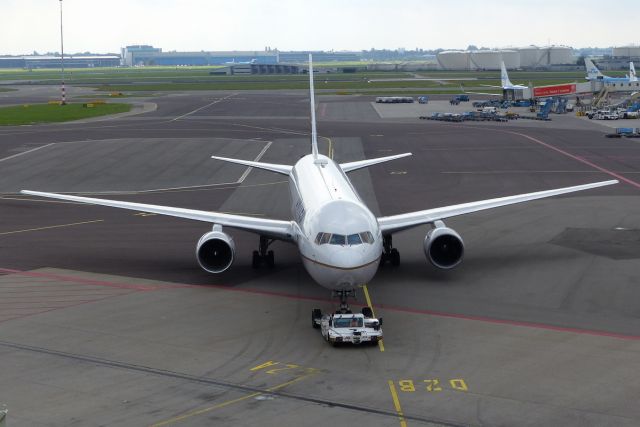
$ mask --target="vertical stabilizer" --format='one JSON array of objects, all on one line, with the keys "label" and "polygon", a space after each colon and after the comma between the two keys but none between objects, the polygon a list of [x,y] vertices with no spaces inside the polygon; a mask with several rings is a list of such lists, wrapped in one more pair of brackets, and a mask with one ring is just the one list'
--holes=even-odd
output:
[{"label": "vertical stabilizer", "polygon": [[630,82],[637,82],[638,80],[633,62],[631,60],[630,64],[629,79]]},{"label": "vertical stabilizer", "polygon": [[501,84],[503,88],[507,88],[513,86],[513,85],[509,79],[508,75],[504,61],[501,61]]},{"label": "vertical stabilizer", "polygon": [[311,126],[311,144],[312,154],[315,160],[318,156],[317,132],[316,129],[315,103],[314,94],[314,76],[312,60],[312,54],[309,54],[309,73],[310,95]]},{"label": "vertical stabilizer", "polygon": [[603,75],[595,65],[589,58],[585,58],[585,65],[587,73],[586,79],[589,80],[594,80],[601,79],[604,77]]}]

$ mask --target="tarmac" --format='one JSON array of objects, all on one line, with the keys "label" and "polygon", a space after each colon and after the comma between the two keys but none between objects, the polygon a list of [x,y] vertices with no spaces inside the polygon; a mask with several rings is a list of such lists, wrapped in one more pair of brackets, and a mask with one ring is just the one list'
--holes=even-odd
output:
[{"label": "tarmac", "polygon": [[[275,242],[276,267],[252,270],[251,253],[258,245],[257,235],[231,230],[237,246],[235,264],[224,274],[212,275],[200,270],[194,255],[197,239],[211,228],[208,224],[120,210],[21,196],[20,189],[67,192],[140,202],[289,219],[288,186],[282,176],[211,160],[211,154],[290,164],[309,151],[308,97],[304,91],[274,92],[208,92],[157,94],[139,101],[158,105],[154,111],[97,122],[0,128],[0,410],[7,408],[7,426],[140,425],[277,425],[361,424],[375,426],[635,426],[640,424],[640,169],[640,147],[634,140],[603,138],[610,128],[572,116],[553,116],[551,122],[477,124],[429,122],[398,108],[382,114],[369,96],[317,96],[321,150],[341,162],[411,151],[413,156],[349,174],[355,187],[375,214],[384,215],[617,178],[620,185],[473,214],[446,221],[463,236],[467,248],[463,265],[451,271],[439,271],[423,257],[424,226],[393,235],[402,258],[399,268],[384,266],[352,305],[359,309],[369,296],[376,315],[384,318],[385,338],[381,346],[332,348],[310,324],[311,308],[331,311],[337,302],[308,276],[293,245]],[[29,91],[30,100],[48,100],[54,90]]]}]

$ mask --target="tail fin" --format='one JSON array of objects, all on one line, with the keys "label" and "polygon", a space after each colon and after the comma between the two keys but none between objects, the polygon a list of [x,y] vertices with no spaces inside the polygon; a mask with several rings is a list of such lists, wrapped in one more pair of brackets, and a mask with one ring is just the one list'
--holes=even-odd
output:
[{"label": "tail fin", "polygon": [[587,73],[587,75],[586,79],[589,80],[594,80],[601,79],[604,77],[603,75],[595,65],[589,58],[585,58],[585,65]]},{"label": "tail fin", "polygon": [[312,54],[309,54],[309,73],[310,95],[311,126],[311,149],[314,159],[318,159],[318,149],[317,138],[316,123],[315,110],[314,87],[314,77],[312,59]]},{"label": "tail fin", "polygon": [[630,62],[630,66],[629,79],[630,82],[637,82],[638,80],[633,62]]},{"label": "tail fin", "polygon": [[513,86],[513,85],[509,79],[508,75],[504,61],[501,61],[501,84],[503,88],[506,87]]}]

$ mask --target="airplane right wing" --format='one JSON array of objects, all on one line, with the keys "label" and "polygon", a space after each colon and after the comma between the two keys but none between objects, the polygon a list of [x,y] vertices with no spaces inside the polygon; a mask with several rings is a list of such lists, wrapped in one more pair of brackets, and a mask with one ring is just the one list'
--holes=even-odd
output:
[{"label": "airplane right wing", "polygon": [[89,204],[98,205],[144,212],[170,216],[222,225],[259,234],[286,241],[292,241],[294,234],[294,227],[292,221],[286,221],[262,218],[189,209],[120,201],[43,192],[22,190],[20,194],[23,194]]},{"label": "airplane right wing", "polygon": [[420,225],[430,223],[452,217],[485,210],[554,196],[579,191],[610,185],[618,183],[618,179],[600,182],[537,192],[505,197],[497,198],[474,202],[455,205],[408,213],[378,218],[378,222],[382,233],[386,235]]}]

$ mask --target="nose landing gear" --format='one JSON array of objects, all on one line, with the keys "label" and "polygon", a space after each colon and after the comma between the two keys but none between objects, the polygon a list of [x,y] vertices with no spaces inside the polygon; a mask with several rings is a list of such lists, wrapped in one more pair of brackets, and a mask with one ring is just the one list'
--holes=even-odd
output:
[{"label": "nose landing gear", "polygon": [[357,298],[355,289],[351,289],[347,290],[336,290],[332,291],[332,298],[338,297],[340,300],[340,306],[336,313],[337,314],[351,314],[352,312],[347,302],[347,298],[351,297],[355,299]]}]

